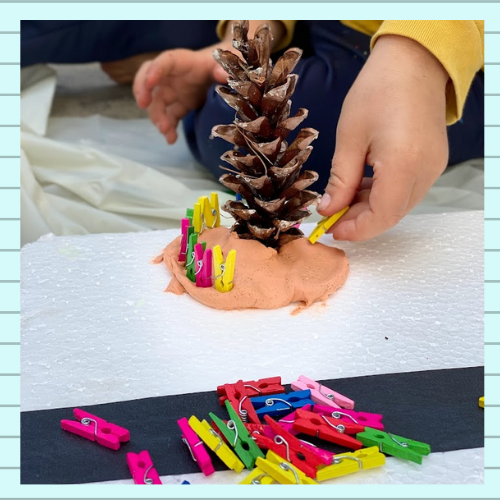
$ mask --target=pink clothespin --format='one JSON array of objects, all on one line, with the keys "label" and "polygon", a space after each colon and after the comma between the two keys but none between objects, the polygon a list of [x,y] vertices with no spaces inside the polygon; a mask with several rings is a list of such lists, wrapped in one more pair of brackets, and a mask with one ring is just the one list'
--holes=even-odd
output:
[{"label": "pink clothespin", "polygon": [[188,227],[190,226],[190,222],[189,218],[182,218],[181,221],[181,232],[182,236],[181,239],[180,251],[178,261],[181,262],[185,262],[186,260],[187,249],[188,241]]},{"label": "pink clothespin", "polygon": [[188,448],[194,461],[198,464],[205,476],[209,476],[215,472],[211,459],[201,440],[190,426],[187,418],[180,418],[177,422],[182,432],[182,440]]},{"label": "pink clothespin", "polygon": [[[277,422],[285,429],[285,430],[289,432],[293,435],[297,435],[298,433],[297,431],[293,429],[293,423],[295,419],[295,417],[296,411],[293,412],[285,416]],[[301,408],[304,410],[311,411],[312,405],[308,404]]]},{"label": "pink clothespin", "polygon": [[194,248],[195,256],[195,266],[196,286],[199,287],[204,287],[204,288],[212,286],[212,250],[208,249],[204,252],[201,243],[197,243]]},{"label": "pink clothespin", "polygon": [[135,484],[145,484],[149,485],[154,484],[162,484],[159,476],[154,466],[148,451],[144,450],[138,454],[129,452],[126,457],[127,463]]},{"label": "pink clothespin", "polygon": [[382,422],[383,415],[374,413],[358,412],[347,409],[336,409],[330,406],[314,405],[312,411],[315,413],[328,416],[348,422],[352,422],[378,430],[384,430],[384,425]]},{"label": "pink clothespin", "polygon": [[354,409],[354,401],[326,387],[319,383],[301,375],[297,381],[291,383],[291,386],[295,391],[311,389],[311,399],[317,404],[329,406],[335,408],[341,408]]},{"label": "pink clothespin", "polygon": [[128,430],[124,428],[108,422],[102,419],[80,409],[75,408],[73,412],[77,421],[69,420],[61,420],[61,427],[62,429],[82,437],[96,442],[101,445],[114,450],[118,450],[121,443],[126,442],[130,440],[130,434]]}]

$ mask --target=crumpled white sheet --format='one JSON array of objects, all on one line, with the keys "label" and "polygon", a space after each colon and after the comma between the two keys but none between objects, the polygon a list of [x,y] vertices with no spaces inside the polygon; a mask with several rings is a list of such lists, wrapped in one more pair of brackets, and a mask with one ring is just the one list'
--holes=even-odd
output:
[{"label": "crumpled white sheet", "polygon": [[[44,65],[22,69],[21,118],[21,236],[22,244],[34,241],[46,234],[65,235],[112,232],[122,232],[177,227],[187,207],[192,206],[198,197],[217,190],[222,204],[228,197],[220,185],[207,171],[192,158],[180,128],[178,143],[169,147],[147,119],[116,120],[98,115],[83,117],[49,117],[57,80],[56,72]],[[481,158],[447,169],[414,213],[430,213],[483,209],[484,166]],[[318,214],[314,214],[309,221],[319,220]]]}]

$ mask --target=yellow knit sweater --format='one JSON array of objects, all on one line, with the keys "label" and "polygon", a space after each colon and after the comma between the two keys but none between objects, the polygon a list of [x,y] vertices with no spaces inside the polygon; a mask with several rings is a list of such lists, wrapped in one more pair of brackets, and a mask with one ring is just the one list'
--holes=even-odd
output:
[{"label": "yellow knit sweater", "polygon": [[[483,68],[484,60],[484,21],[418,21],[371,20],[367,21],[340,21],[347,26],[371,37],[371,48],[382,35],[399,35],[413,39],[425,47],[439,60],[450,76],[451,84],[447,86],[447,123],[451,124],[455,122],[461,117],[466,97],[476,72]],[[286,29],[286,35],[275,50],[279,50],[289,45],[292,39],[296,21],[282,21]],[[218,35],[223,37],[224,21],[218,25]]]}]

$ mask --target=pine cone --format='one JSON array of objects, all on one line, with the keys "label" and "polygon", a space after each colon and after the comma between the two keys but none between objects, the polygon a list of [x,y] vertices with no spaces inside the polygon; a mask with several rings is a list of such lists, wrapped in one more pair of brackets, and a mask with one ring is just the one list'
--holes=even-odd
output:
[{"label": "pine cone", "polygon": [[278,248],[286,243],[305,235],[296,226],[312,214],[306,207],[318,202],[319,194],[306,189],[318,179],[318,172],[307,170],[301,173],[302,166],[312,151],[311,143],[319,134],[314,128],[303,128],[289,145],[286,138],[308,115],[308,109],[300,108],[295,116],[290,116],[291,103],[290,98],[294,91],[298,76],[291,73],[302,55],[301,49],[293,48],[286,51],[273,67],[270,57],[272,37],[269,26],[264,23],[257,28],[254,39],[248,40],[248,21],[241,21],[233,26],[233,46],[241,53],[243,60],[232,52],[219,49],[214,52],[214,58],[229,75],[228,87],[218,86],[216,92],[237,112],[233,124],[213,126],[212,135],[224,139],[236,147],[220,157],[232,167],[220,167],[230,172],[221,176],[220,181],[223,185],[242,196],[243,201],[229,201],[221,208],[232,215],[236,221],[232,229],[243,239],[255,239],[270,247]]}]

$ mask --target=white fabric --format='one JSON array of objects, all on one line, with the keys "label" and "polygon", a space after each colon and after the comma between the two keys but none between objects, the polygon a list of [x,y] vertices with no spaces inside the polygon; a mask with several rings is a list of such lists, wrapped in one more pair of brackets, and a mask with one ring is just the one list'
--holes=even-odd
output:
[{"label": "white fabric", "polygon": [[[22,70],[21,121],[21,176],[22,244],[34,241],[46,233],[65,235],[110,232],[121,232],[178,227],[179,219],[201,194],[218,190],[222,201],[228,196],[220,192],[221,186],[190,154],[181,130],[177,144],[169,147],[147,119],[118,120],[97,115],[82,117],[49,117],[56,84],[56,73],[43,65]],[[483,208],[483,160],[477,160],[450,169],[441,177],[414,213],[430,213],[461,210],[479,210]],[[91,72],[84,83],[95,92],[105,84]],[[85,80],[85,73],[79,66],[74,79],[78,82]],[[318,220],[316,213],[309,221]]]}]

